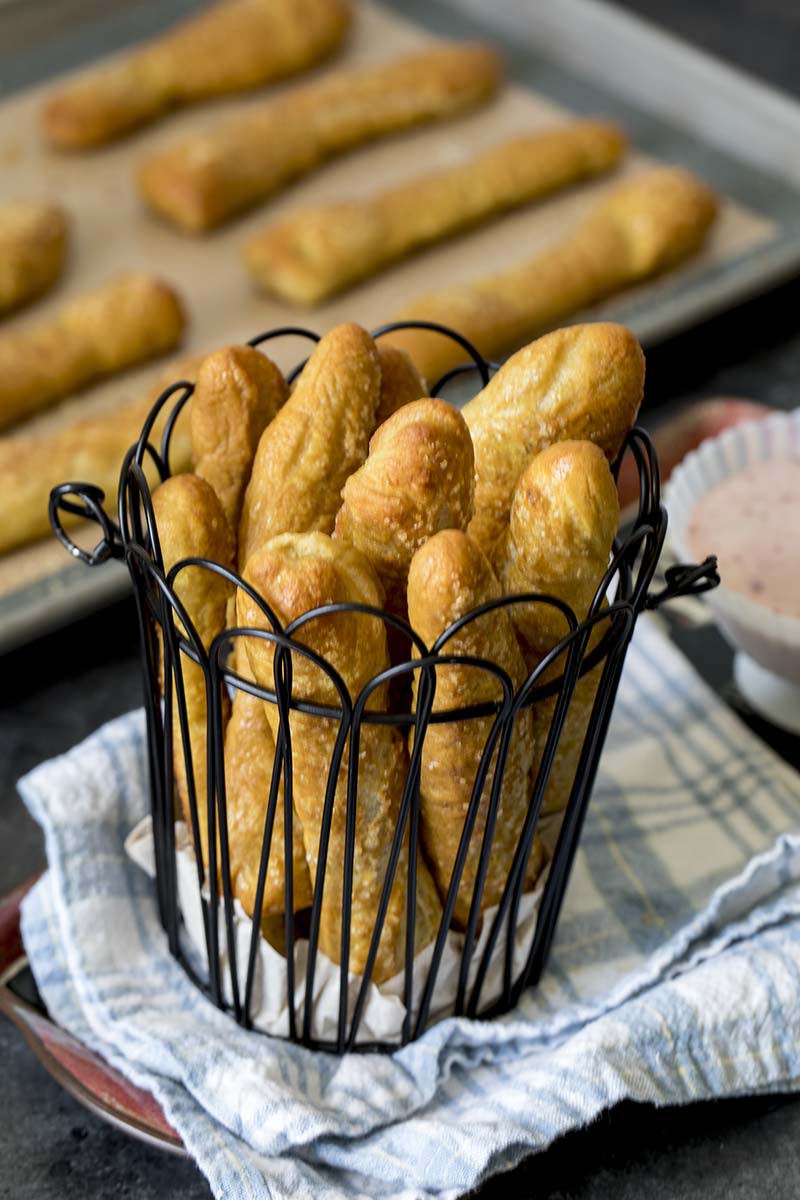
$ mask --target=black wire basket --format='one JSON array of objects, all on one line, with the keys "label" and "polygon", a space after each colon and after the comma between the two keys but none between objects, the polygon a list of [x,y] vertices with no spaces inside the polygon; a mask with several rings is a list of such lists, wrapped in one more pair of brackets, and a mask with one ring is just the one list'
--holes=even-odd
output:
[{"label": "black wire basket", "polygon": [[[262,906],[280,786],[284,789],[284,862],[292,863],[293,766],[290,713],[304,713],[338,728],[328,776],[319,787],[324,803],[312,903],[303,925],[294,913],[292,870],[286,870],[282,952],[285,1022],[281,1035],[309,1047],[340,1053],[351,1050],[390,1051],[418,1037],[433,1020],[449,1014],[486,1019],[514,1008],[523,989],[537,984],[548,957],[599,762],[626,653],[639,613],[672,597],[708,589],[718,583],[714,561],[672,568],[660,593],[649,592],[665,536],[667,517],[661,503],[658,465],[651,441],[641,428],[633,428],[613,469],[616,478],[624,456],[632,455],[640,479],[637,512],[614,542],[612,560],[583,622],[558,598],[536,594],[499,598],[460,619],[429,646],[399,617],[355,603],[318,609],[283,629],[260,597],[230,569],[204,559],[184,559],[165,574],[144,464],[149,456],[161,481],[170,476],[170,443],[176,420],[194,389],[183,380],[166,389],[157,400],[121,467],[117,522],[103,510],[104,493],[89,483],[65,482],[51,492],[50,517],[54,532],[70,552],[92,567],[112,558],[125,559],[132,579],[141,637],[157,902],[170,950],[200,989],[244,1027],[251,1028],[260,967]],[[371,976],[403,846],[420,845],[420,770],[425,737],[430,724],[491,718],[436,936],[422,961],[415,956],[417,854],[408,852],[403,971],[395,990],[402,1016],[391,1036],[365,1036],[364,1015],[376,988]],[[335,795],[346,746],[351,764],[357,761],[362,728],[373,723],[414,732],[404,788],[366,964],[361,976],[348,975],[358,770],[347,770],[344,858],[326,859]],[[264,797],[264,827],[252,920],[242,935],[231,885],[225,777],[224,702],[238,688],[278,708],[279,723],[269,795]],[[469,622],[509,604],[555,605],[570,630],[516,691],[508,675],[492,662],[448,654],[448,641]],[[547,700],[552,715],[500,904],[480,912],[511,736],[520,711]],[[371,614],[408,641],[408,661],[393,664],[352,697],[334,670],[301,643],[305,621],[342,608]],[[542,802],[578,680],[596,670],[599,680],[566,805],[551,836],[552,850],[537,909],[520,944],[520,917],[528,862],[541,821]],[[206,650],[174,589],[176,575],[189,565],[222,574],[258,604],[274,630],[225,629]],[[179,891],[179,849],[176,839],[175,747],[180,747],[186,763],[198,908],[202,918],[202,946],[189,943]],[[326,873],[339,872],[342,884],[340,965],[324,964],[334,995],[335,1020],[320,1033],[312,1002],[320,971],[319,930]],[[204,866],[181,665],[190,660],[202,668],[206,692],[207,870]],[[488,672],[497,682],[497,702],[433,713],[437,666],[460,664]],[[237,637],[268,639],[275,648],[274,692],[260,687],[236,673],[230,651]],[[310,655],[338,688],[339,707],[311,704],[291,690],[292,653]],[[474,889],[465,928],[454,937],[450,925],[487,778],[490,782]],[[458,333],[427,322],[404,322],[380,327],[373,337],[410,325],[436,330],[460,343],[468,362],[449,372],[430,391],[435,397],[458,376],[476,372],[484,386],[495,369]],[[416,704],[407,701],[391,712],[369,710],[366,703],[377,688],[417,674]],[[63,527],[62,512],[87,518],[100,525],[103,537],[91,552],[79,548]],[[317,333],[287,326],[252,339],[251,346],[289,335],[319,340]],[[158,449],[149,440],[161,410],[169,411]]]}]

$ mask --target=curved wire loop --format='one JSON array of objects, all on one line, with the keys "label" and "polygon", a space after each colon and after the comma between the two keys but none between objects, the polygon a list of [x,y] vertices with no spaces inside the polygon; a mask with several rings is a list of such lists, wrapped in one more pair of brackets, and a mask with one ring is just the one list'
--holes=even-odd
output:
[{"label": "curved wire loop", "polygon": [[654,610],[673,599],[684,596],[697,595],[715,588],[720,582],[716,556],[708,556],[701,564],[675,564],[664,572],[665,585],[662,590],[648,595],[645,602],[645,607],[650,610]]},{"label": "curved wire loop", "polygon": [[455,342],[465,351],[465,358],[471,361],[448,372],[432,386],[431,394],[435,396],[447,382],[458,374],[477,369],[484,386],[488,383],[495,365],[487,361],[467,338],[449,327],[437,322],[421,320],[399,320],[384,324],[372,330],[371,335],[375,340],[387,334],[406,329],[414,329],[423,330],[438,334]]},{"label": "curved wire loop", "polygon": [[[119,529],[103,508],[105,493],[95,485],[81,482],[69,482],[56,486],[51,490],[48,507],[49,520],[56,537],[72,556],[89,566],[96,566],[111,559],[124,557],[124,549]],[[101,527],[103,537],[89,552],[77,544],[63,526],[62,513],[93,521]]]},{"label": "curved wire loop", "polygon": [[[666,530],[658,463],[650,437],[640,428],[631,429],[613,469],[616,478],[624,455],[632,455],[640,482],[636,515],[616,538],[608,567],[583,620],[558,598],[533,592],[497,598],[462,616],[429,647],[405,619],[369,605],[343,602],[314,609],[284,626],[267,602],[235,570],[203,558],[185,558],[165,571],[147,473],[162,481],[171,474],[170,446],[177,421],[195,387],[181,380],[160,393],[121,466],[116,522],[105,513],[103,491],[88,483],[64,483],[51,492],[49,513],[55,534],[70,553],[89,565],[124,557],[132,580],[140,632],[158,907],[171,951],[197,985],[247,1029],[253,1026],[260,978],[266,887],[273,855],[282,838],[284,870],[282,936],[286,975],[287,1037],[307,1046],[330,1051],[390,1050],[419,1036],[445,1011],[486,1018],[511,1009],[524,988],[536,984],[546,963],[583,824],[628,644],[638,615],[675,597],[699,593],[717,585],[716,561],[670,567],[660,591],[650,591]],[[439,881],[442,916],[423,958],[417,956],[419,855],[425,818],[426,743],[449,728],[455,738],[479,729],[482,750],[470,779],[450,879]],[[232,810],[225,764],[225,728],[237,692],[249,693],[268,708],[276,747],[261,810],[249,937],[242,941],[230,828]],[[348,972],[358,863],[358,816],[364,803],[360,764],[371,746],[407,737],[408,755],[392,828],[383,831],[385,865],[362,975]],[[506,610],[512,619],[522,606],[544,605],[562,615],[564,635],[517,686],[493,661],[460,653],[460,639],[472,623]],[[374,618],[377,635],[407,645],[407,659],[387,665],[352,697],[341,674],[306,643],[311,623],[344,613]],[[326,778],[320,780],[319,834],[308,849],[315,864],[310,909],[296,914],[292,864],[298,817],[294,801],[296,738],[316,723],[325,730],[330,754]],[[364,1037],[360,1033],[375,987],[373,976],[395,888],[404,890],[402,1027],[393,1041]],[[566,729],[578,748],[536,919],[520,924],[526,878],[559,749]],[[259,626],[231,625],[205,645],[179,596],[187,570],[207,570],[249,599]],[[488,911],[483,901],[490,872],[496,889],[498,824],[506,802],[507,763],[523,722],[537,729],[535,771],[526,796],[517,798],[520,830],[498,899]],[[335,971],[338,999],[335,1035],[322,1037],[315,1027],[314,1004],[321,959],[320,934],[326,886],[341,898],[341,934]],[[194,855],[204,940],[202,962],[187,943],[176,827],[183,814]],[[400,321],[373,330],[376,338],[403,328],[422,328],[453,339],[466,359],[441,377],[431,394],[475,370],[484,386],[496,369],[465,337],[434,322]],[[437,684],[449,670],[481,672],[481,702],[445,709],[437,701]],[[92,551],[82,550],[64,529],[63,515],[95,521],[103,535]],[[320,672],[326,703],[299,694],[293,681],[300,658]],[[319,333],[289,325],[259,334],[248,343],[256,347],[286,336],[319,342]],[[247,660],[256,640],[269,649],[270,677],[257,679]],[[455,936],[450,928],[470,860],[466,926]],[[334,821],[339,847],[344,829],[342,857],[330,854]],[[456,971],[444,978],[444,965],[457,946]],[[166,412],[158,448],[151,441],[158,419]],[[305,360],[286,377],[295,380]]]}]

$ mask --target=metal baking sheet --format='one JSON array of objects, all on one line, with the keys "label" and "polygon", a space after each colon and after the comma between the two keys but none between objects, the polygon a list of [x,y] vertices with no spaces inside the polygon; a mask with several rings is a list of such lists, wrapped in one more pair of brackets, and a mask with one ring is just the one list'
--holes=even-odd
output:
[{"label": "metal baking sheet", "polygon": [[691,274],[670,276],[652,288],[638,288],[592,309],[591,313],[629,324],[646,348],[798,273],[800,261],[800,102],[604,0],[559,0],[551,5],[509,0],[487,5],[484,0],[396,0],[396,7],[441,35],[446,33],[455,17],[461,35],[489,37],[504,50],[512,78],[575,113],[601,113],[619,121],[638,149],[661,161],[683,164],[716,187],[720,193],[775,223],[773,236]]},{"label": "metal baking sheet", "polygon": [[[115,228],[123,222],[135,260],[162,271],[188,295],[193,318],[189,348],[206,349],[285,321],[290,311],[250,293],[238,262],[238,247],[251,230],[295,205],[354,192],[445,162],[512,130],[550,122],[562,112],[601,113],[617,118],[630,134],[638,156],[685,163],[715,185],[726,198],[722,217],[706,252],[672,274],[591,311],[629,324],[648,345],[796,271],[800,258],[800,204],[787,147],[800,136],[800,106],[599,0],[560,0],[558,5],[532,5],[526,0],[506,0],[493,7],[476,0],[402,0],[379,7],[362,3],[354,39],[338,62],[366,61],[414,46],[428,35],[489,37],[506,55],[511,85],[492,107],[450,123],[416,131],[349,155],[293,187],[266,208],[205,239],[189,239],[157,223],[136,206],[128,180],[133,162],[150,148],[201,121],[216,121],[241,99],[180,114],[108,150],[67,161],[46,157],[38,147],[33,115],[47,77],[79,61],[76,46],[91,54],[145,36],[188,10],[186,0],[168,4],[140,3],[103,13],[91,30],[73,28],[17,57],[3,73],[3,90],[40,81],[36,89],[0,102],[0,155],[4,164],[4,193],[19,178],[35,179],[79,209],[74,270],[66,285],[90,284],[125,262]],[[521,211],[416,258],[313,313],[299,315],[301,323],[322,329],[346,317],[377,325],[408,298],[444,278],[468,278],[515,260],[522,242],[531,254],[583,210],[609,181],[601,180]],[[118,596],[126,586],[125,572],[116,563],[92,570],[68,561],[55,542],[36,545],[0,560],[0,648],[19,642]],[[138,390],[152,372],[142,371],[95,389],[42,419],[42,428],[89,410],[111,407]],[[56,306],[64,296],[61,290],[41,304]],[[232,281],[221,305],[220,280]]]}]

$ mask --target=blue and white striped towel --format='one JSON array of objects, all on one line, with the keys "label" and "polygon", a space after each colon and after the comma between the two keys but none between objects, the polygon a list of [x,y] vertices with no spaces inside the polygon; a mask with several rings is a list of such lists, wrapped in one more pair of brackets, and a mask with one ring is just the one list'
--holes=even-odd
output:
[{"label": "blue and white striped towel", "polygon": [[20,781],[22,796],[45,831],[50,869],[24,903],[23,934],[37,983],[53,1017],[157,1098],[219,1196],[231,1200],[309,1196],[320,1199],[457,1197],[625,1097],[662,1103],[800,1085],[800,779],[736,722],[649,619],[641,622],[626,665],[608,743],[547,974],[537,991],[526,994],[516,1011],[490,1024],[449,1018],[394,1056],[329,1057],[241,1030],[200,996],[168,954],[148,881],[125,857],[122,841],[147,808],[142,714],[114,721],[67,755],[45,764]]}]

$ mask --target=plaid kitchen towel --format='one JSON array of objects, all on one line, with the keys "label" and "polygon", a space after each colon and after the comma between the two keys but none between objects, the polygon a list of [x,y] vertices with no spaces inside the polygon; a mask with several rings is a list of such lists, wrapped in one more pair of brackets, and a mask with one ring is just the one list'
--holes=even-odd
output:
[{"label": "plaid kitchen towel", "polygon": [[38,768],[19,783],[24,800],[45,831],[50,869],[24,903],[22,932],[38,986],[53,1017],[157,1098],[219,1196],[231,1200],[311,1196],[318,1199],[457,1197],[625,1097],[662,1104],[800,1085],[800,779],[742,726],[696,676],[651,619],[643,619],[628,656],[608,741],[546,977],[511,1014],[489,1023],[448,1018],[393,1056],[326,1056],[240,1029],[202,997],[168,954],[149,880],[124,856],[123,839],[147,808],[143,717],[139,712],[111,723],[66,755]]}]

